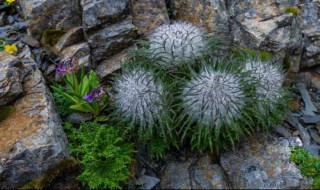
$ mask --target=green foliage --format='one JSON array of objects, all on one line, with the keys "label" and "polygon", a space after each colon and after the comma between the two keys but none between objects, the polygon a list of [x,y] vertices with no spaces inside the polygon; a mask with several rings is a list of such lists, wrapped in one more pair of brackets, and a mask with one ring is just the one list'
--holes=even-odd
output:
[{"label": "green foliage", "polygon": [[78,129],[75,129],[69,122],[64,125],[70,145],[69,146],[71,153],[79,159],[83,166],[83,171],[78,178],[83,182],[91,189],[102,189],[106,188],[111,189],[117,189],[121,188],[121,185],[125,183],[129,175],[129,166],[133,160],[132,156],[134,152],[133,145],[125,142],[121,135],[119,128],[99,124],[95,122],[91,122],[87,123],[82,123]]},{"label": "green foliage", "polygon": [[[55,90],[52,94],[55,101],[56,106],[58,114],[62,117],[64,117],[69,115],[74,112],[73,111],[70,107],[72,105],[72,101],[68,99],[67,98],[56,91]],[[54,86],[62,91],[64,90],[64,87],[60,85],[57,84]]]},{"label": "green foliage", "polygon": [[12,112],[13,114],[13,112],[15,108],[12,106],[0,106],[0,122],[4,120],[8,117],[9,117]]},{"label": "green foliage", "polygon": [[0,51],[3,51],[5,48],[6,43],[7,45],[7,40],[4,38],[0,38]]},{"label": "green foliage", "polygon": [[319,189],[320,187],[320,158],[317,157],[312,155],[306,150],[302,148],[298,147],[294,147],[296,148],[292,149],[292,153],[290,159],[290,160],[298,166],[303,176],[309,177],[313,179],[313,182],[312,187],[315,189]]},{"label": "green foliage", "polygon": [[55,92],[58,93],[66,99],[72,102],[70,109],[82,112],[91,112],[95,117],[97,119],[105,118],[105,116],[99,116],[101,112],[107,105],[108,101],[108,97],[102,87],[100,87],[99,77],[92,69],[87,76],[82,66],[81,72],[80,79],[75,71],[75,66],[71,65],[60,65],[61,69],[67,70],[62,74],[64,74],[64,78],[68,88],[63,89],[52,86]]},{"label": "green foliage", "polygon": [[285,8],[284,12],[287,13],[291,13],[295,16],[301,16],[300,10],[296,7],[288,7],[286,8]]}]

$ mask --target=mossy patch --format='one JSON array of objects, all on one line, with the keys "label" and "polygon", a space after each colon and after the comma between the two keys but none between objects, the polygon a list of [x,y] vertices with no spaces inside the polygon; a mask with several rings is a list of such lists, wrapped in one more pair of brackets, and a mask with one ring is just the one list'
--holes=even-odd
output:
[{"label": "mossy patch", "polygon": [[14,109],[14,107],[12,106],[0,106],[0,122],[4,120],[12,113],[13,113]]},{"label": "mossy patch", "polygon": [[62,161],[56,166],[47,171],[43,176],[37,179],[33,180],[21,187],[21,189],[44,189],[48,188],[53,181],[60,176],[65,175],[63,174],[68,173],[76,168],[80,167],[80,166],[79,162],[72,157]]},{"label": "mossy patch", "polygon": [[284,12],[287,13],[291,13],[295,16],[301,16],[300,10],[298,8],[294,7],[289,7],[285,8]]},{"label": "mossy patch", "polygon": [[302,175],[313,179],[312,187],[315,189],[319,189],[320,187],[320,158],[317,157],[312,155],[306,150],[302,148],[299,147],[295,147],[297,148],[292,149],[292,153],[290,158],[291,162],[295,163],[299,168],[301,172]]},{"label": "mossy patch", "polygon": [[62,30],[51,29],[47,29],[46,31],[45,29],[42,35],[41,41],[44,46],[49,47],[53,47],[61,38],[66,32]]}]

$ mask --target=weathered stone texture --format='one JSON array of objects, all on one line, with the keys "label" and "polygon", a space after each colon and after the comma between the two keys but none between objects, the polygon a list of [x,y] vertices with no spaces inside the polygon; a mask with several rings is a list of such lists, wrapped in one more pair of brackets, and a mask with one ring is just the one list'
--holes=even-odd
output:
[{"label": "weathered stone texture", "polygon": [[44,30],[49,29],[53,29],[64,30],[72,28],[81,25],[81,21],[80,6],[79,2],[74,0],[33,0],[35,1],[27,0],[29,1],[23,0],[18,0],[19,4],[22,10],[22,14],[23,14],[26,20],[28,27],[28,29],[33,36],[39,41]]},{"label": "weathered stone texture", "polygon": [[132,20],[133,19],[129,18],[128,19],[104,28],[95,32],[95,33],[89,36],[88,41],[91,48],[92,56],[93,60],[96,62],[100,61],[108,57],[109,56],[114,54],[131,45],[136,36],[135,26],[132,24]]},{"label": "weathered stone texture", "polygon": [[308,181],[304,178],[302,176],[296,165],[290,162],[291,148],[287,139],[279,139],[263,137],[263,134],[259,134],[259,138],[257,138],[241,143],[241,147],[239,150],[226,152],[221,155],[220,162],[223,169],[226,173],[229,179],[232,184],[233,188],[240,189],[293,189],[305,187],[308,185]]},{"label": "weathered stone texture", "polygon": [[0,106],[2,106],[8,104],[12,101],[16,99],[17,97],[23,93],[22,82],[18,68],[21,63],[20,62],[17,58],[11,55],[4,52],[0,52]]},{"label": "weathered stone texture", "polygon": [[14,104],[14,112],[7,117],[4,121],[0,122],[0,188],[16,188],[33,179],[40,177],[44,172],[58,163],[69,155],[66,145],[67,141],[61,125],[59,117],[55,110],[53,100],[40,71],[34,64],[23,64],[19,69],[21,78],[23,79],[23,86],[24,97],[18,100]]},{"label": "weathered stone texture", "polygon": [[165,23],[169,23],[169,17],[167,11],[166,4],[165,0],[131,0],[132,7],[131,12],[132,12],[133,20],[134,25],[138,28],[138,33],[144,35],[142,34],[147,34],[157,27]]},{"label": "weathered stone texture", "polygon": [[130,11],[130,7],[129,0],[81,0],[81,4],[83,8],[83,16],[82,14],[83,21],[83,25],[85,29],[89,29],[94,28],[104,23],[115,23],[124,19],[128,16]]}]

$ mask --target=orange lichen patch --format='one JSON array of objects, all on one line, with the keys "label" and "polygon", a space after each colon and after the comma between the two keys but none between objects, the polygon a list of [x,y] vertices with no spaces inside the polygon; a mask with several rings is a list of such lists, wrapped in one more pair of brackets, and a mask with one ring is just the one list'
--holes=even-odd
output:
[{"label": "orange lichen patch", "polygon": [[291,108],[292,106],[293,111],[298,112],[300,111],[300,104],[301,100],[300,99],[297,99],[293,100],[290,104]]},{"label": "orange lichen patch", "polygon": [[[41,105],[39,105],[42,101],[41,101],[45,96],[41,93],[36,94],[28,95],[21,99],[16,102],[15,107],[15,111],[8,117],[4,121],[0,123],[0,156],[2,157],[15,150],[15,144],[21,140],[34,135],[38,133],[37,132],[41,127],[43,122],[40,113],[41,109]],[[24,145],[26,146],[30,145],[27,140]],[[40,107],[40,111],[39,108]]]}]

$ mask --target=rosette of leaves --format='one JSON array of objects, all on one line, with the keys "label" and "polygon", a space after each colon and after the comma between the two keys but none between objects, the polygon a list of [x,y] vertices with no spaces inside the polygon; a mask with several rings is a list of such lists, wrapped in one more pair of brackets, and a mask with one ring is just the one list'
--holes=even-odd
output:
[{"label": "rosette of leaves", "polygon": [[158,64],[166,68],[177,66],[185,62],[189,62],[193,60],[197,57],[202,55],[208,48],[208,42],[206,39],[206,35],[207,33],[205,29],[186,22],[177,22],[172,24],[166,24],[159,27],[148,37],[149,41],[149,48],[151,56],[156,59]]},{"label": "rosette of leaves", "polygon": [[288,95],[288,90],[282,86],[285,78],[284,74],[279,65],[268,63],[270,62],[262,62],[259,60],[253,60],[255,61],[248,60],[242,72],[248,72],[249,74],[246,80],[250,83],[255,83],[255,93],[252,98],[252,102],[253,106],[257,108],[259,114],[255,115],[261,118],[257,118],[261,120],[260,124],[266,125],[268,126],[276,123],[281,121],[285,113],[288,102],[290,99]]},{"label": "rosette of leaves", "polygon": [[152,140],[155,136],[160,137],[166,141],[167,140],[172,139],[171,135],[172,130],[169,124],[171,120],[168,114],[168,105],[166,100],[168,95],[163,84],[155,75],[152,71],[148,71],[141,69],[135,69],[126,71],[115,79],[114,86],[115,94],[113,100],[115,110],[113,118],[122,122],[126,123],[126,131],[132,134],[138,134],[138,141],[145,142]]},{"label": "rosette of leaves", "polygon": [[180,106],[182,110],[178,124],[181,125],[182,138],[191,137],[191,146],[201,151],[203,151],[209,148],[212,152],[214,149],[218,150],[222,148],[226,148],[228,144],[234,145],[235,141],[239,139],[243,134],[251,134],[253,121],[251,116],[254,112],[248,104],[249,100],[252,95],[252,90],[254,84],[250,84],[245,81],[245,74],[240,72],[242,70],[231,64],[227,64],[220,62],[215,62],[209,59],[209,62],[205,62],[203,67],[197,72],[193,72],[188,81],[183,84],[180,96],[181,101]]}]

